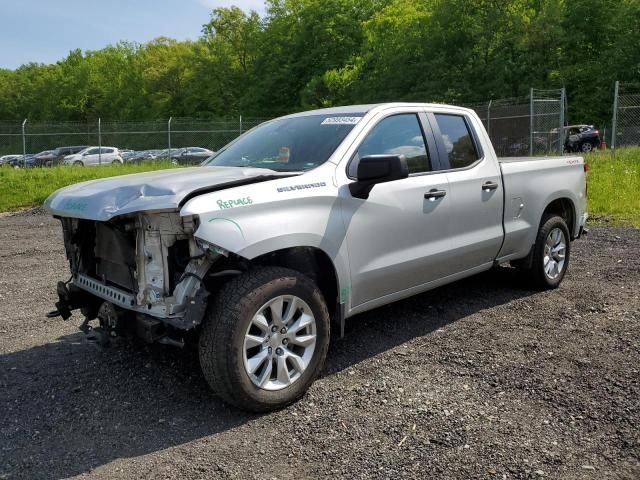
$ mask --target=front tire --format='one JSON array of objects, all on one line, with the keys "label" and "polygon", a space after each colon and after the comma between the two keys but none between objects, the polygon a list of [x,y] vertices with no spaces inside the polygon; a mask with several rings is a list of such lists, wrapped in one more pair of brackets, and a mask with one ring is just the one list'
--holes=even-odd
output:
[{"label": "front tire", "polygon": [[83,162],[78,160],[73,163],[73,165],[79,167],[83,167],[84,165],[84,163]]},{"label": "front tire", "polygon": [[256,267],[227,283],[210,304],[199,337],[199,355],[201,367],[206,380],[217,395],[230,404],[247,411],[262,412],[281,408],[300,398],[321,372],[329,346],[330,322],[324,298],[315,284],[306,276],[296,271],[279,267]]}]

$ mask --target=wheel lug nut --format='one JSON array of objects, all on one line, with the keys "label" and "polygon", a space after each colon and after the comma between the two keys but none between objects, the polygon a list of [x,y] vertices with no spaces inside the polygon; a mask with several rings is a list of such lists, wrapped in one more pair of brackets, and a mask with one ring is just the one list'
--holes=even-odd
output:
[{"label": "wheel lug nut", "polygon": [[285,337],[282,341],[283,345],[287,345],[288,343],[288,339],[286,338]]},{"label": "wheel lug nut", "polygon": [[268,353],[271,354],[272,352],[272,347],[268,347]]},{"label": "wheel lug nut", "polygon": [[283,327],[280,332],[282,334],[286,334],[287,330],[286,327]]},{"label": "wheel lug nut", "polygon": [[277,327],[275,325],[271,327],[271,331],[275,333],[277,331]]},{"label": "wheel lug nut", "polygon": [[283,351],[281,348],[277,348],[276,350],[276,354],[278,355],[282,355]]}]

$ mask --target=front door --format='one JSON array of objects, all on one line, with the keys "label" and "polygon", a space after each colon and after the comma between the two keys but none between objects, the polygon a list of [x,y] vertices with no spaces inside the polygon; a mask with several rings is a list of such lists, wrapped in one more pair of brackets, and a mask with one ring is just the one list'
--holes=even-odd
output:
[{"label": "front door", "polygon": [[449,217],[449,187],[446,174],[432,170],[433,153],[427,148],[427,144],[434,145],[429,128],[417,113],[390,115],[379,121],[361,143],[348,168],[350,177],[354,177],[360,157],[376,154],[403,154],[407,159],[410,175],[405,179],[375,185],[366,199],[354,198],[347,194],[343,201],[343,214],[346,227],[351,277],[351,307],[428,282],[447,275],[449,271],[447,255],[448,241],[444,233]]}]

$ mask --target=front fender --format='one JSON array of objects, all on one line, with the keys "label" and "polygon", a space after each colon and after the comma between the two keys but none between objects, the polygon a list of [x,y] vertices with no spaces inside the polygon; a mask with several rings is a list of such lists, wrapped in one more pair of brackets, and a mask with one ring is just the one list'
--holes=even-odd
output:
[{"label": "front fender", "polygon": [[[220,192],[214,192],[197,197],[187,203],[181,211],[181,215],[198,215],[199,223],[194,236],[250,260],[268,253],[292,247],[313,247],[322,251],[332,260],[338,279],[338,286],[343,298],[347,296],[350,282],[345,225],[342,218],[341,203],[335,187],[329,182],[315,182],[322,187],[307,189],[303,192],[285,191],[274,194],[282,183],[293,182],[290,178],[253,186],[239,187]],[[268,195],[262,191],[269,188]]]}]

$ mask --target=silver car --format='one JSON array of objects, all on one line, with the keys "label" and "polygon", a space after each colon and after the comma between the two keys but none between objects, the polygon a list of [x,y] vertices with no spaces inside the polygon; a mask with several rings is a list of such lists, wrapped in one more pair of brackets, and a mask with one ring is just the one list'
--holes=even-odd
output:
[{"label": "silver car", "polygon": [[116,164],[123,164],[123,159],[118,149],[114,147],[88,147],[83,150],[75,154],[64,157],[63,163],[66,165],[81,166],[100,166]]}]

